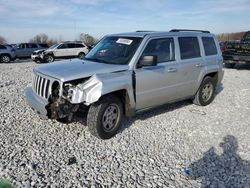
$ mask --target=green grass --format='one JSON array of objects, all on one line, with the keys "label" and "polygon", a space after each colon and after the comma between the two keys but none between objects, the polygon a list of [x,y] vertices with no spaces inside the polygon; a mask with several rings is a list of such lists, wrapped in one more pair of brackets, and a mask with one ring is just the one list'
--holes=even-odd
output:
[{"label": "green grass", "polygon": [[6,180],[0,180],[0,188],[14,188],[14,186],[12,186],[10,182]]}]

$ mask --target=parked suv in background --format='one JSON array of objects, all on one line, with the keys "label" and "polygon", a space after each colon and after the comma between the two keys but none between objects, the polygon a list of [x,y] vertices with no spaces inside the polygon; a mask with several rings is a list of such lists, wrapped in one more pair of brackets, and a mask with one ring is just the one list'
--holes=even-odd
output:
[{"label": "parked suv in background", "polygon": [[48,62],[52,62],[56,59],[68,58],[77,57],[83,59],[85,56],[89,51],[89,47],[85,44],[81,42],[74,42],[66,41],[68,42],[64,42],[56,44],[52,46],[48,49],[43,52],[40,57],[41,61]]},{"label": "parked suv in background", "polygon": [[218,42],[215,36],[207,31],[173,30],[169,32],[138,32],[109,35],[103,38],[86,56],[84,60],[77,59],[70,61],[62,61],[57,63],[37,66],[34,70],[34,78],[33,83],[26,88],[25,93],[28,102],[31,106],[41,117],[62,120],[66,119],[70,121],[75,113],[79,110],[83,110],[87,111],[87,125],[90,132],[98,138],[107,139],[115,135],[120,126],[121,121],[123,116],[132,116],[139,112],[164,104],[187,99],[193,100],[194,104],[205,106],[211,103],[214,99],[216,86],[220,84],[223,77],[223,73],[222,66],[223,60]]},{"label": "parked suv in background", "polygon": [[15,50],[11,45],[0,45],[0,62],[3,63],[8,63],[12,60],[15,60],[16,57]]},{"label": "parked suv in background", "polygon": [[43,43],[20,43],[15,46],[16,53],[16,57],[20,59],[26,58],[30,58],[32,53],[37,50],[46,49],[48,48],[48,45]]}]

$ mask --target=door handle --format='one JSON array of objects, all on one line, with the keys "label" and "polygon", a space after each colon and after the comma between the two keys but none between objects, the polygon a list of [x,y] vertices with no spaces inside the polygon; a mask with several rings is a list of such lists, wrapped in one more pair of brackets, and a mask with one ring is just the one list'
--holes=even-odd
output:
[{"label": "door handle", "polygon": [[205,66],[201,63],[199,63],[194,66],[198,67],[202,67]]},{"label": "door handle", "polygon": [[169,67],[168,72],[177,72],[177,69],[175,68],[170,68]]}]

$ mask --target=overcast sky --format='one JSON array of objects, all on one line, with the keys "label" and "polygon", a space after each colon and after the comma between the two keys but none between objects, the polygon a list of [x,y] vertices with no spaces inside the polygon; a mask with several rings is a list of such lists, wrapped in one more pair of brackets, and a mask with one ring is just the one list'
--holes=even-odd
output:
[{"label": "overcast sky", "polygon": [[10,43],[27,41],[35,35],[39,33],[46,33],[51,37],[62,38],[65,40],[74,40],[81,33],[88,33],[96,37],[100,37],[106,34],[140,30],[155,30],[166,31],[175,28],[202,29],[211,31],[216,34],[224,32],[233,32],[250,30],[250,0],[194,0],[190,1],[186,0],[110,0],[0,0],[0,35],[4,36]]}]

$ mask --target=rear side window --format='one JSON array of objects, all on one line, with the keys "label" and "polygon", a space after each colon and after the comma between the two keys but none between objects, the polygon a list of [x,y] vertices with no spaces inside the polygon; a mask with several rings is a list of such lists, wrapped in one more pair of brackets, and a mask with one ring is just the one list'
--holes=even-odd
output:
[{"label": "rear side window", "polygon": [[83,48],[86,47],[82,44],[75,44],[75,47],[78,48]]},{"label": "rear side window", "polygon": [[40,46],[44,48],[48,48],[48,45],[46,44],[39,44]]},{"label": "rear side window", "polygon": [[28,48],[37,48],[37,45],[35,44],[28,44]]},{"label": "rear side window", "polygon": [[180,37],[178,38],[180,49],[181,59],[188,59],[192,58],[201,57],[200,53],[200,49],[198,39],[197,37]]},{"label": "rear side window", "polygon": [[206,56],[215,55],[217,54],[217,50],[215,42],[213,37],[202,37],[203,47],[204,45],[205,54]]},{"label": "rear side window", "polygon": [[75,48],[75,44],[73,43],[68,43],[68,48]]}]

